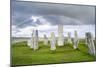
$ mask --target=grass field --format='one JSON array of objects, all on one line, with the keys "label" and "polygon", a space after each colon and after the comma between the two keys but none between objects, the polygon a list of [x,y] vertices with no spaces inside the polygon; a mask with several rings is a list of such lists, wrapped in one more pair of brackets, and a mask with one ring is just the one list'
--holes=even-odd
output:
[{"label": "grass field", "polygon": [[14,43],[13,44],[11,47],[11,51],[12,59],[11,58],[12,62],[12,65],[25,65],[44,64],[61,63],[78,62],[91,61],[95,61],[96,59],[96,57],[94,56],[89,55],[88,50],[89,49],[85,46],[84,42],[81,41],[79,44],[78,48],[80,49],[75,50],[73,49],[72,44],[66,44],[62,47],[56,46],[56,51],[54,52],[50,51],[50,44],[47,45],[49,46],[46,46],[42,43],[44,42],[39,42],[39,49],[36,51],[32,51],[34,50],[29,48],[31,47],[28,47],[26,42],[22,42]]}]

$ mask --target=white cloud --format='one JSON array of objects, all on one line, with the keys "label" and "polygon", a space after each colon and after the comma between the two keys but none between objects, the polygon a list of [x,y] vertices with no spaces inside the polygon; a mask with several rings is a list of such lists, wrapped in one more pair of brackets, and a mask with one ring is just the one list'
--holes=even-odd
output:
[{"label": "white cloud", "polygon": [[[58,26],[56,25],[57,26],[45,25],[41,25],[37,27],[30,26],[25,28],[18,29],[20,30],[18,32],[16,28],[15,30],[13,25],[12,35],[14,36],[21,37],[30,37],[32,32],[32,30],[37,29],[39,30],[39,37],[43,37],[44,33],[45,34],[49,37],[51,36],[50,33],[53,32],[54,32],[57,37],[58,35]],[[70,32],[71,32],[71,35],[73,38],[74,34],[75,29],[78,33],[79,38],[80,37],[84,37],[86,32],[91,32],[95,38],[95,25],[82,25],[78,26],[74,25],[64,25],[63,30],[64,37],[65,36],[67,36],[67,33]],[[15,32],[16,30],[16,34]]]},{"label": "white cloud", "polygon": [[[13,30],[15,29],[13,29],[12,32],[12,36],[17,37],[30,37],[31,34],[33,29],[35,28],[31,26],[29,27],[18,29]],[[19,30],[18,32],[14,33],[13,31],[16,31]]]},{"label": "white cloud", "polygon": [[39,30],[45,30],[43,31],[48,30],[54,28],[55,26],[48,25],[44,24],[46,25],[40,25],[35,28]]},{"label": "white cloud", "polygon": [[33,21],[34,22],[38,21],[36,20],[41,16],[31,16],[31,18]]},{"label": "white cloud", "polygon": [[71,36],[74,37],[74,31],[76,30],[78,32],[78,36],[81,37],[85,37],[85,33],[87,32],[91,32],[95,38],[95,25],[76,25],[78,26],[74,25],[67,25],[69,26],[65,26],[64,31],[64,35],[67,36],[66,32],[67,34],[67,32],[71,32]]}]

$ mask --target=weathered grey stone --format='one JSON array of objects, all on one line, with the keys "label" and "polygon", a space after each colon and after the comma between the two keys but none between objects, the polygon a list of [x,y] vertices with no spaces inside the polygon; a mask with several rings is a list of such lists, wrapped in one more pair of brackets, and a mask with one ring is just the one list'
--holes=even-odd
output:
[{"label": "weathered grey stone", "polygon": [[63,30],[63,25],[58,25],[58,46],[63,46],[64,45],[64,41]]},{"label": "weathered grey stone", "polygon": [[31,47],[32,44],[31,39],[31,37],[28,41],[27,39],[27,46]]},{"label": "weathered grey stone", "polygon": [[38,48],[38,30],[33,30],[31,36],[30,40],[28,42],[28,46],[29,44],[30,48],[34,48],[32,49],[37,50]]},{"label": "weathered grey stone", "polygon": [[54,33],[52,31],[50,41],[50,50],[56,50],[56,39]]},{"label": "weathered grey stone", "polygon": [[95,48],[93,40],[93,37],[91,33],[89,32],[87,32],[86,35],[86,43],[88,47],[89,51],[89,52],[91,55],[95,55]]},{"label": "weathered grey stone", "polygon": [[28,46],[31,48],[33,48],[33,31],[30,38],[28,41]]},{"label": "weathered grey stone", "polygon": [[78,36],[77,31],[74,31],[74,39],[73,44],[73,48],[76,49],[78,48],[78,44],[79,40],[78,42]]},{"label": "weathered grey stone", "polygon": [[44,45],[48,45],[48,39],[46,35],[44,35]]},{"label": "weathered grey stone", "polygon": [[27,46],[31,47],[30,46],[31,44],[30,40],[27,40]]},{"label": "weathered grey stone", "polygon": [[68,34],[67,43],[72,43],[71,37],[71,33],[69,31]]},{"label": "weathered grey stone", "polygon": [[38,30],[34,30],[33,41],[33,49],[36,50],[39,48],[38,45]]}]

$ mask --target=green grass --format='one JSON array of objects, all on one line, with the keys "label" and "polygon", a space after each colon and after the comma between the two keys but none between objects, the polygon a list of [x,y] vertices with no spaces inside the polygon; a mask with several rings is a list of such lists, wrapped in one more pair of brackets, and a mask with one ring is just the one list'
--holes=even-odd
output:
[{"label": "green grass", "polygon": [[44,42],[39,42],[39,49],[36,51],[32,51],[34,50],[29,48],[31,47],[28,47],[26,42],[20,42],[18,43],[13,43],[11,47],[13,48],[11,48],[12,54],[11,52],[12,56],[12,65],[23,65],[38,64],[46,64],[59,63],[76,62],[91,61],[95,61],[96,57],[94,56],[89,55],[88,50],[89,49],[85,46],[84,42],[79,43],[79,47],[78,48],[80,49],[75,50],[73,49],[72,44],[66,44],[63,46],[62,47],[56,46],[56,51],[50,51],[50,44],[47,45],[49,46],[46,46],[42,43]]}]

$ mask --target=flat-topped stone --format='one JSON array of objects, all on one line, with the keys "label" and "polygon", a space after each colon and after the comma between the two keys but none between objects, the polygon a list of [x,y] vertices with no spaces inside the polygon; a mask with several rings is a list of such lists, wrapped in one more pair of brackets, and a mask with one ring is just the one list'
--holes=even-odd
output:
[{"label": "flat-topped stone", "polygon": [[58,25],[58,46],[63,46],[64,45],[64,41],[63,30],[63,25]]}]

